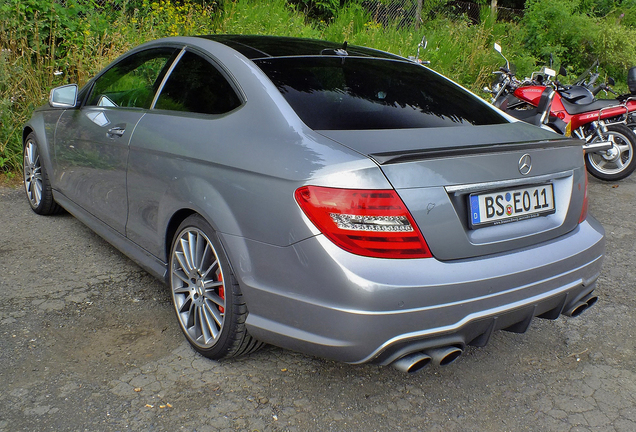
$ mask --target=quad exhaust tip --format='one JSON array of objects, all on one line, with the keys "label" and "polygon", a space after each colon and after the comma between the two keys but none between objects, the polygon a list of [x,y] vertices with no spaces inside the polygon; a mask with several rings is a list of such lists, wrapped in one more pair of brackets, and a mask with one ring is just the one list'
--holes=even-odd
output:
[{"label": "quad exhaust tip", "polygon": [[463,352],[461,349],[454,346],[450,346],[446,347],[436,348],[422,352],[418,352],[406,355],[390,364],[399,371],[411,374],[418,372],[428,365],[432,363],[435,365],[445,366],[456,360]]},{"label": "quad exhaust tip", "polygon": [[580,315],[590,307],[596,303],[599,297],[590,293],[577,302],[564,312],[565,316],[576,317]]},{"label": "quad exhaust tip", "polygon": [[401,358],[390,364],[399,371],[411,374],[418,372],[430,363],[432,359],[431,357],[424,353],[412,353]]},{"label": "quad exhaust tip", "polygon": [[[450,364],[460,357],[464,350],[455,346],[446,346],[444,347],[432,348],[425,351],[408,354],[391,363],[391,366],[402,372],[412,374],[418,372],[430,364],[441,366],[445,366]],[[598,297],[591,292],[576,302],[563,312],[566,316],[575,317],[580,315],[598,301]]]},{"label": "quad exhaust tip", "polygon": [[456,360],[463,352],[462,350],[454,346],[450,346],[448,347],[438,348],[427,351],[431,357],[435,365],[445,366],[450,364]]}]

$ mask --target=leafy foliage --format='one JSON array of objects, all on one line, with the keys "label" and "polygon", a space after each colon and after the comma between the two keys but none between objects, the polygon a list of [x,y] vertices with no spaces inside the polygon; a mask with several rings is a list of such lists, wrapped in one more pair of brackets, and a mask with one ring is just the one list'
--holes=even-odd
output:
[{"label": "leafy foliage", "polygon": [[339,9],[351,2],[346,0],[289,0],[288,3],[295,6],[297,10],[314,20],[318,21],[327,22],[334,18],[337,14]]},{"label": "leafy foliage", "polygon": [[526,4],[526,12],[522,22],[523,28],[525,49],[545,63],[551,53],[559,63],[564,64],[570,72],[577,72],[585,69],[598,59],[605,70],[616,78],[625,80],[628,67],[636,64],[636,32],[634,28],[623,25],[613,17],[601,18],[594,17],[579,11],[586,10],[590,13],[597,10],[593,4],[601,3],[592,1],[582,2],[567,0],[529,0]]}]

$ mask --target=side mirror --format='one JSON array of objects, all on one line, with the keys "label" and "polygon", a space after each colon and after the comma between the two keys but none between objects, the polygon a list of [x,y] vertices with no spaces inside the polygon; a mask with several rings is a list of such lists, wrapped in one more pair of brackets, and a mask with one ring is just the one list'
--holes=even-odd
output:
[{"label": "side mirror", "polygon": [[70,108],[75,107],[77,101],[78,87],[76,84],[72,84],[59,87],[52,89],[49,98],[49,106],[56,108]]},{"label": "side mirror", "polygon": [[554,78],[556,75],[556,71],[552,69],[546,67],[544,70],[545,75],[550,76],[548,77]]},{"label": "side mirror", "polygon": [[494,47],[495,51],[499,53],[504,59],[506,62],[506,69],[510,70],[510,64],[507,58],[502,54],[502,50],[501,46],[497,43],[494,43]]},{"label": "side mirror", "polygon": [[559,71],[559,75],[564,76],[564,77],[567,76],[567,72],[564,66],[562,65],[561,64]]},{"label": "side mirror", "polygon": [[611,77],[609,77],[608,80],[608,84],[612,86],[615,86],[615,80]]},{"label": "side mirror", "polygon": [[423,36],[419,45],[417,46],[423,47],[421,48],[426,49],[427,45],[427,41],[426,36]]}]

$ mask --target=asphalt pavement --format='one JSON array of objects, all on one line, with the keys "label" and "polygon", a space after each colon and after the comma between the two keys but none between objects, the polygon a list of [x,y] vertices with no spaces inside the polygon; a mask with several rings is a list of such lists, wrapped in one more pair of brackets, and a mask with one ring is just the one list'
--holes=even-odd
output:
[{"label": "asphalt pavement", "polygon": [[0,187],[0,431],[255,431],[385,431],[408,430],[446,431],[636,431],[636,303],[634,293],[636,278],[636,177],[612,184],[590,179],[590,213],[604,224],[608,242],[604,267],[595,293],[600,296],[596,305],[577,318],[562,317],[554,321],[535,319],[526,334],[496,332],[486,348],[469,348],[453,365],[427,369],[409,376],[390,367],[347,365],[271,347],[246,357],[221,362],[208,360],[193,352],[181,334],[171,308],[168,289],[68,214],[42,218],[31,211],[22,190]]}]

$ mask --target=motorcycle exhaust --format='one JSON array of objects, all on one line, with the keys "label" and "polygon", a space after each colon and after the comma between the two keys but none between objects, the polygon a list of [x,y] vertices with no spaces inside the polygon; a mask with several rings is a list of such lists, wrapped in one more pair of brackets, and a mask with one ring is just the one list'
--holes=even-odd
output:
[{"label": "motorcycle exhaust", "polygon": [[601,142],[587,143],[583,145],[583,149],[585,153],[604,151],[606,151],[612,148],[614,144],[610,141],[605,141]]}]

